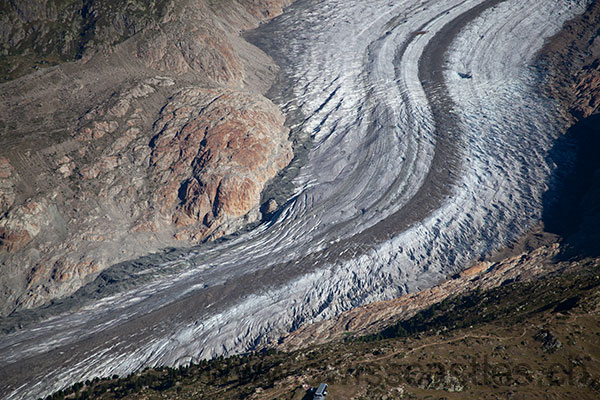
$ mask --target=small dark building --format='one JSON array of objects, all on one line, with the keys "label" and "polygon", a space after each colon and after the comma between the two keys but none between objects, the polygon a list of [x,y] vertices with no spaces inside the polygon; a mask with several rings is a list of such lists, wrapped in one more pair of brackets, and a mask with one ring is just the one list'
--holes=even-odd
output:
[{"label": "small dark building", "polygon": [[315,400],[326,400],[327,390],[328,385],[324,383],[320,383],[320,384],[316,390],[313,398]]}]

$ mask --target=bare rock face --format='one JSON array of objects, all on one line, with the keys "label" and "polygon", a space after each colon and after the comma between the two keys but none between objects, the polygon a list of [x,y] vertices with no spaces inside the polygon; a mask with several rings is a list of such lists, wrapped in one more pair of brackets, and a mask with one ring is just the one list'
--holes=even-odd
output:
[{"label": "bare rock face", "polygon": [[[149,67],[164,72],[168,71],[180,73],[186,73],[192,71],[200,72],[215,81],[222,83],[240,80],[242,68],[242,61],[233,49],[231,44],[224,39],[228,35],[223,30],[215,27],[190,27],[182,24],[179,31],[164,32],[160,31],[153,31],[148,37],[138,48],[137,55]],[[186,41],[178,41],[178,37],[185,37]]]},{"label": "bare rock face", "polygon": [[[260,195],[267,182],[291,161],[292,153],[284,116],[264,95],[277,69],[270,58],[238,36],[242,30],[256,27],[262,20],[279,14],[288,0],[213,2],[201,0],[174,2],[164,0],[141,4],[137,16],[122,25],[115,19],[98,18],[112,12],[105,1],[89,1],[95,12],[89,21],[93,39],[86,40],[85,56],[77,62],[62,64],[2,84],[0,106],[0,316],[17,309],[34,307],[70,294],[111,265],[171,246],[186,246],[227,234],[260,217]],[[32,0],[0,10],[3,20],[18,8],[26,11],[13,25],[0,27],[3,48],[13,53],[26,44],[26,37],[18,34],[25,20],[54,29],[67,12],[81,3]],[[33,49],[31,54],[49,54],[55,50]],[[50,29],[45,38],[56,34]]]},{"label": "bare rock face", "polygon": [[27,245],[40,231],[46,209],[46,202],[42,201],[38,202],[33,201],[29,201],[24,204],[10,210],[5,217],[0,220],[0,249],[9,252],[17,252]]},{"label": "bare rock face", "polygon": [[261,191],[265,184],[291,161],[292,153],[287,130],[282,129],[284,118],[268,100],[239,91],[190,88],[177,93],[162,111],[154,126],[157,135],[152,139],[150,165],[159,179],[158,184],[162,189],[156,192],[153,199],[164,215],[170,216],[174,224],[185,229],[178,230],[177,237],[203,238],[224,222],[244,216],[259,205]]},{"label": "bare rock face", "polygon": [[5,157],[0,157],[0,210],[6,210],[10,208],[15,201],[14,182],[14,169],[9,162]]},{"label": "bare rock face", "polygon": [[262,211],[264,215],[270,215],[274,213],[278,208],[279,206],[277,202],[273,199],[269,199],[262,207]]},{"label": "bare rock face", "polygon": [[541,54],[541,59],[551,68],[551,73],[548,88],[550,95],[560,101],[564,109],[568,110],[573,117],[578,120],[600,112],[600,33],[597,26],[600,22],[600,3],[594,1],[583,14],[567,22],[561,31],[549,40]]},{"label": "bare rock face", "polygon": [[[579,72],[575,78],[575,88],[574,88],[576,99],[573,109],[576,115],[586,118],[600,111],[600,59],[596,58],[591,64],[587,65]],[[594,42],[598,42],[599,49],[597,53],[600,58],[600,37],[597,37]]]}]

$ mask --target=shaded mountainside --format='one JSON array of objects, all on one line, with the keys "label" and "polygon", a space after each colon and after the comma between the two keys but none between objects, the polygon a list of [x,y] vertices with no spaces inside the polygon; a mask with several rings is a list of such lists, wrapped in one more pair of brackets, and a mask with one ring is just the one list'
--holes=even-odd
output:
[{"label": "shaded mountainside", "polygon": [[572,126],[556,143],[550,154],[551,161],[557,166],[553,184],[555,189],[547,193],[544,200],[545,205],[543,219],[546,231],[560,235],[568,246],[570,255],[583,254],[600,257],[600,231],[598,227],[600,220],[600,159],[597,155],[600,143],[600,2],[595,0],[584,14],[566,23],[562,31],[550,39],[540,55],[540,64],[547,74],[548,78],[546,89],[550,97],[557,99],[561,104],[566,119],[570,121]]},{"label": "shaded mountainside", "polygon": [[[31,308],[71,294],[111,265],[172,247],[184,247],[226,235],[261,219],[261,191],[293,157],[284,117],[279,108],[263,96],[277,75],[277,67],[266,54],[240,37],[241,31],[257,27],[261,22],[280,13],[288,0],[257,1],[110,1],[31,0],[2,2],[0,31],[5,79],[24,76],[1,84],[0,115],[0,316]],[[65,63],[31,72],[29,66],[47,59]]]},{"label": "shaded mountainside", "polygon": [[563,104],[566,117],[572,120],[579,120],[597,113],[600,108],[600,5],[599,1],[594,1],[583,14],[567,22],[559,33],[547,41],[546,45],[539,55],[540,59],[540,64],[548,75],[549,80],[547,89],[550,96],[557,99]]}]

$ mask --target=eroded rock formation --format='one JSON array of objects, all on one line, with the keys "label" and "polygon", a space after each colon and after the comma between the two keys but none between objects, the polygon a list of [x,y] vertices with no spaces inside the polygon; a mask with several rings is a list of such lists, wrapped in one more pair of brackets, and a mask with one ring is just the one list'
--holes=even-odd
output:
[{"label": "eroded rock formation", "polygon": [[[70,294],[112,264],[170,246],[184,246],[227,234],[260,217],[260,193],[267,183],[292,160],[292,151],[283,113],[263,95],[278,69],[263,52],[243,40],[238,34],[281,12],[287,1],[234,1],[224,4],[200,0],[178,2],[162,2],[137,10],[145,16],[118,35],[109,10],[102,14],[102,2],[92,2],[103,25],[96,21],[82,59],[31,73],[2,85],[3,98],[0,107],[0,315],[43,304],[50,299]],[[13,27],[3,27],[3,45],[15,55],[25,39],[16,40],[22,20],[34,20],[48,39],[56,27],[56,3],[51,1],[29,2],[18,7],[39,11],[23,16]],[[45,54],[42,48],[34,54]]]},{"label": "eroded rock formation", "polygon": [[162,111],[161,116],[153,126],[156,134],[151,143],[150,165],[160,189],[155,192],[153,199],[163,215],[170,216],[175,226],[184,228],[177,231],[177,237],[194,239],[203,238],[225,223],[255,212],[249,219],[255,219],[262,189],[266,183],[291,161],[291,148],[287,138],[287,131],[281,128],[284,122],[274,105],[265,99],[251,96],[247,93],[228,90],[205,90],[198,88],[190,88],[177,93]]}]

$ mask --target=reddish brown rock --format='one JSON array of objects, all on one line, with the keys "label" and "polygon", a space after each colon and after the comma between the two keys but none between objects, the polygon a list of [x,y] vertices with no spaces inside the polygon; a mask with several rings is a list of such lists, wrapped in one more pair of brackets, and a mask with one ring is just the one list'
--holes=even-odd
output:
[{"label": "reddish brown rock", "polygon": [[586,118],[600,110],[600,59],[596,59],[593,63],[584,67],[575,77],[574,90],[576,98],[572,108],[576,115]]},{"label": "reddish brown rock", "polygon": [[[163,213],[172,213],[173,222],[179,227],[197,224],[207,234],[211,232],[210,228],[222,222],[243,216],[259,206],[261,192],[266,183],[291,161],[292,155],[287,129],[283,128],[284,120],[282,114],[266,99],[240,91],[191,88],[182,91],[172,98],[155,125],[158,134],[154,139],[150,163],[158,171],[157,176],[161,176],[159,183],[164,189],[155,193],[154,201],[160,205]],[[186,236],[182,230],[177,237]]]},{"label": "reddish brown rock", "polygon": [[4,251],[9,252],[17,252],[23,248],[33,240],[39,233],[46,217],[47,206],[45,201],[38,202],[30,200],[23,204],[12,209],[0,218],[0,252]]},{"label": "reddish brown rock", "polygon": [[15,252],[20,250],[24,247],[31,242],[32,238],[28,232],[24,230],[16,231],[9,231],[4,228],[0,227],[0,252],[4,251],[7,252]]},{"label": "reddish brown rock", "polygon": [[544,64],[550,68],[550,72],[547,90],[551,96],[559,101],[564,109],[572,114],[569,118],[581,119],[600,112],[600,34],[597,29],[600,24],[600,2],[592,2],[584,13],[566,22],[561,31],[547,41],[545,47],[539,54]]},{"label": "reddish brown rock", "polygon": [[5,179],[11,177],[13,172],[13,168],[5,157],[0,157],[0,179]]}]

